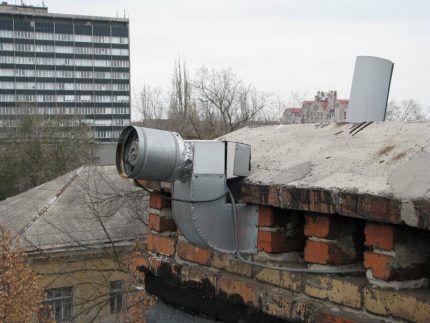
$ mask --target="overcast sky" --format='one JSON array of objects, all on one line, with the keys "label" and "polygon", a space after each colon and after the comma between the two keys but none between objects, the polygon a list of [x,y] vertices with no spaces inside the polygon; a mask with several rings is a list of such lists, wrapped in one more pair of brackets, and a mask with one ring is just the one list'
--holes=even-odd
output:
[{"label": "overcast sky", "polygon": [[[425,106],[430,107],[430,1],[362,0],[358,1],[346,0],[211,0],[45,0],[50,12],[105,16],[126,16],[130,18],[131,74],[131,87],[137,90],[146,84],[168,88],[174,62],[179,57],[184,57],[192,71],[203,65],[216,68],[231,67],[247,82],[256,86],[258,90],[271,92],[288,101],[291,91],[298,91],[312,98],[317,90],[337,90],[339,98],[349,98],[350,89],[356,55],[380,56],[392,60],[395,64],[391,88],[390,99],[400,100],[413,98]],[[28,4],[38,3],[33,0]]]}]

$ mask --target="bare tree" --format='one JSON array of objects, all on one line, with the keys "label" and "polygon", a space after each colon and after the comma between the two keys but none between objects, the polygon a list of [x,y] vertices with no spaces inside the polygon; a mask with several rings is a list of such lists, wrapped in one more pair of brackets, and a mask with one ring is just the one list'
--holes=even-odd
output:
[{"label": "bare tree", "polygon": [[301,93],[297,91],[292,91],[291,90],[290,95],[288,102],[288,106],[292,108],[302,108],[303,102],[306,99],[307,93]]},{"label": "bare tree", "polygon": [[407,121],[405,122],[421,121],[426,119],[424,114],[423,107],[419,103],[412,99],[407,100],[403,100],[399,105],[394,101],[390,101],[387,108],[386,119],[388,121]]},{"label": "bare tree", "polygon": [[257,118],[259,120],[266,122],[281,122],[282,120],[283,114],[286,108],[286,105],[283,99],[278,96],[273,99],[269,101],[267,105],[262,109]]},{"label": "bare tree", "polygon": [[[283,104],[279,101],[270,101],[271,95],[267,93],[257,91],[255,87],[242,81],[231,68],[218,70],[202,67],[191,77],[184,59],[178,59],[175,63],[172,77],[167,116],[171,123],[167,127],[171,130],[179,131],[186,138],[210,139],[238,129],[253,121],[271,121],[280,119],[279,109]],[[138,97],[138,106],[144,117],[158,118],[164,114],[163,106],[160,102],[161,91],[151,92],[150,87],[145,87]]]},{"label": "bare tree", "polygon": [[269,94],[259,92],[251,85],[246,84],[229,68],[218,70],[202,67],[197,72],[193,84],[196,90],[195,99],[201,117],[208,121],[213,128],[213,130],[217,130],[215,126],[217,122],[221,124],[221,133],[216,134],[219,135],[236,130],[248,122],[256,119],[261,111],[266,107],[270,96]]},{"label": "bare tree", "polygon": [[150,120],[161,119],[165,117],[166,110],[162,92],[161,88],[157,87],[152,89],[149,85],[144,85],[140,92],[135,93],[135,106],[140,113],[143,120]]},{"label": "bare tree", "polygon": [[178,131],[185,132],[189,127],[190,114],[192,113],[192,90],[193,88],[190,80],[187,66],[184,60],[179,59],[175,62],[172,80],[168,115],[170,119],[174,120],[177,125]]}]

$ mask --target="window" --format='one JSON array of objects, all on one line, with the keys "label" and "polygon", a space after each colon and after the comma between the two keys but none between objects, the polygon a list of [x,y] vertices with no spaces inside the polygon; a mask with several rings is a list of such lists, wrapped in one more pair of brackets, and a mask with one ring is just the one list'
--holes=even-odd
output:
[{"label": "window", "polygon": [[34,51],[34,49],[33,45],[29,44],[24,44],[18,43],[16,44],[15,45],[15,50],[18,51],[23,51],[30,52]]},{"label": "window", "polygon": [[15,31],[15,37],[18,38],[22,38],[29,39],[33,38],[33,32],[27,31]]},{"label": "window", "polygon": [[129,52],[128,54],[128,49],[121,49],[113,48],[112,51],[112,55],[123,55],[128,56]]},{"label": "window", "polygon": [[114,96],[114,102],[129,102],[129,97],[127,96]]},{"label": "window", "polygon": [[117,107],[113,108],[113,113],[116,114],[128,114],[129,112],[129,108],[123,107]]},{"label": "window", "polygon": [[0,69],[0,76],[14,76],[15,74],[14,75],[15,71],[12,69]]},{"label": "window", "polygon": [[129,89],[129,85],[127,84],[113,84],[113,90],[122,91],[128,91]]},{"label": "window", "polygon": [[127,67],[129,66],[128,61],[122,60],[113,60],[112,62],[112,66],[115,67]]},{"label": "window", "polygon": [[55,77],[55,71],[53,70],[37,70],[36,72],[36,76],[39,77]]},{"label": "window", "polygon": [[65,102],[74,102],[75,98],[75,96],[73,95],[65,95]]},{"label": "window", "polygon": [[93,54],[93,48],[91,47],[76,47],[75,49],[75,53],[78,54]]},{"label": "window", "polygon": [[75,34],[74,37],[74,41],[77,42],[92,42],[92,36],[86,35]]},{"label": "window", "polygon": [[0,30],[0,37],[12,38],[13,36],[13,31],[5,30]]},{"label": "window", "polygon": [[16,101],[15,99],[15,95],[11,94],[0,94],[0,102],[12,102]]},{"label": "window", "polygon": [[120,312],[122,308],[123,298],[123,281],[113,281],[111,282],[110,283],[110,312],[112,313],[116,313]]},{"label": "window", "polygon": [[122,37],[112,37],[111,40],[112,43],[117,44],[128,44],[128,38]]},{"label": "window", "polygon": [[47,293],[46,298],[43,302],[44,306],[44,311],[47,317],[50,312],[51,312],[54,319],[58,322],[62,322],[66,321],[71,320],[72,316],[72,287],[66,288],[60,288],[50,289],[46,290]]}]

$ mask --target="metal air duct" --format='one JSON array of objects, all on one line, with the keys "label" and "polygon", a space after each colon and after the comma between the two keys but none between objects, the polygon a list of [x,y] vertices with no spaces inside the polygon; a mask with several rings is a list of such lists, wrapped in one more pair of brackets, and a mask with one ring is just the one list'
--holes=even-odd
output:
[{"label": "metal air duct", "polygon": [[[191,243],[200,247],[207,248],[226,253],[236,253],[236,248],[234,234],[234,226],[232,214],[232,204],[227,202],[228,180],[239,177],[245,177],[249,175],[251,150],[249,145],[232,142],[214,140],[192,141],[186,141],[177,133],[147,128],[130,126],[124,129],[120,137],[115,158],[119,174],[127,178],[172,182],[172,212],[176,223],[184,235]],[[243,253],[256,253],[258,208],[244,204],[236,204],[237,218],[237,230],[238,250]]]}]

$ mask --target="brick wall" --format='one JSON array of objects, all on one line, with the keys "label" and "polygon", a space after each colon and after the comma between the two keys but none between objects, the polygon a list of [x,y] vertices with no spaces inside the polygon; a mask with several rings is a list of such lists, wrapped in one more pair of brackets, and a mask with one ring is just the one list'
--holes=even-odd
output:
[{"label": "brick wall", "polygon": [[[339,215],[331,208],[331,201],[322,195],[315,196],[311,212],[293,204],[298,201],[290,196],[291,204],[280,201],[278,192],[269,190],[266,198],[248,190],[248,202],[260,205],[259,212],[257,254],[252,257],[254,261],[282,266],[286,265],[304,268],[309,265],[313,268],[365,268],[365,272],[345,275],[298,273],[264,268],[243,263],[232,256],[197,247],[190,244],[176,227],[171,215],[170,202],[157,196],[151,196],[150,220],[146,254],[138,262],[146,273],[148,291],[179,305],[189,307],[224,321],[253,320],[266,321],[276,319],[309,322],[362,322],[387,320],[430,321],[430,291],[427,286],[430,270],[430,236],[428,231],[375,221],[381,212],[390,216],[390,207],[383,201],[380,207],[371,199],[353,210],[366,209],[372,216],[359,218]],[[231,305],[230,317],[225,312]]]}]

